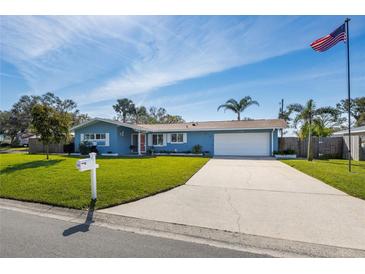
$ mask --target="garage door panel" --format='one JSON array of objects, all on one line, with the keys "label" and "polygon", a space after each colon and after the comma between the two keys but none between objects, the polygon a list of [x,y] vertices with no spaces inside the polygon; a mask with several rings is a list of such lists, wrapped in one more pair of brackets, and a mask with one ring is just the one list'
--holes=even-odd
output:
[{"label": "garage door panel", "polygon": [[261,133],[220,133],[214,135],[214,155],[222,155],[245,156],[266,156],[270,155],[270,133],[266,132]]}]

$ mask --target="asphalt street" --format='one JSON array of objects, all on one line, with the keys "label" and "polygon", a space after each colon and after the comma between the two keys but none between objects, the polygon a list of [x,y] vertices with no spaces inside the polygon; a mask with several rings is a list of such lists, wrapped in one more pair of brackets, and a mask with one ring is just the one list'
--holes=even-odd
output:
[{"label": "asphalt street", "polygon": [[215,247],[207,245],[175,240],[110,229],[94,225],[80,224],[39,216],[23,213],[11,210],[0,209],[0,257],[241,257],[245,258],[260,257],[265,257],[263,255]]}]

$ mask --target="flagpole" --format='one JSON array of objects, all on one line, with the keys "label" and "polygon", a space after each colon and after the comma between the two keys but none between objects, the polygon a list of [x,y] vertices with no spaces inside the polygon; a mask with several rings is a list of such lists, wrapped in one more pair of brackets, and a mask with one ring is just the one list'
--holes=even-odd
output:
[{"label": "flagpole", "polygon": [[351,112],[350,114],[351,108],[351,103],[350,84],[350,67],[349,46],[349,23],[350,19],[348,18],[347,17],[345,21],[346,31],[346,35],[347,55],[347,79],[348,99],[348,134],[349,138],[348,153],[348,161],[349,159],[348,165],[348,169],[350,173],[351,171],[351,156],[352,158],[351,151]]}]

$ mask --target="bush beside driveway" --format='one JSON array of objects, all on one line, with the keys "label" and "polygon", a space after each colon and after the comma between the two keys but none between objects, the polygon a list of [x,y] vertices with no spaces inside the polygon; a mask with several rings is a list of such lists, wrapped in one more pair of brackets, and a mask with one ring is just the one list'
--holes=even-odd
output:
[{"label": "bush beside driveway", "polygon": [[282,162],[287,164],[292,167],[300,171],[318,179],[348,194],[365,200],[365,161],[352,161],[352,170],[351,174],[348,170],[348,160],[340,160],[336,159],[330,160],[315,160],[311,162],[305,160],[296,160],[282,160]]},{"label": "bush beside driveway", "polygon": [[[0,158],[0,197],[37,202],[79,209],[87,208],[90,202],[90,171],[80,172],[76,169],[75,164],[78,158],[74,157],[55,155],[51,155],[50,160],[45,160],[45,155],[2,154]],[[183,184],[207,162],[209,158],[187,157],[127,158],[105,158],[101,157],[96,160],[100,167],[97,171],[97,181],[98,199],[95,208],[103,208],[136,200],[170,189]]]}]

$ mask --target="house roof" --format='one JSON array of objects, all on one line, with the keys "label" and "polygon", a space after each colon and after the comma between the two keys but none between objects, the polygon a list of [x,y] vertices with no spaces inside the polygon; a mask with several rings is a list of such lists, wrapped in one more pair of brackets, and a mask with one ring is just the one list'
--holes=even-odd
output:
[{"label": "house roof", "polygon": [[[357,127],[351,128],[351,132],[354,133],[365,133],[365,126],[360,126],[362,127]],[[347,129],[345,130],[338,131],[333,133],[333,135],[348,135],[348,131]]]},{"label": "house roof", "polygon": [[93,124],[97,122],[104,122],[112,124],[119,126],[122,126],[130,128],[137,130],[144,130],[143,128],[136,124],[134,124],[124,123],[117,120],[108,119],[104,118],[99,118],[97,117],[80,124],[73,127],[70,129],[73,131],[76,129],[80,128]]},{"label": "house roof", "polygon": [[197,122],[182,123],[172,124],[141,124],[140,126],[150,131],[156,132],[169,131],[198,131],[221,130],[228,130],[251,129],[261,129],[286,128],[286,121],[279,119],[262,119],[260,120],[246,120],[236,121],[238,120],[230,121],[219,121]]},{"label": "house roof", "polygon": [[218,121],[196,122],[181,123],[171,124],[135,124],[123,123],[119,121],[109,119],[99,118],[95,118],[91,120],[74,127],[71,130],[86,126],[93,123],[100,121],[114,124],[120,126],[131,128],[138,131],[158,132],[175,131],[199,131],[222,130],[234,130],[257,129],[278,129],[285,128],[287,125],[285,121],[281,119],[269,119],[247,120],[243,120],[239,121],[235,120],[229,121]]}]

